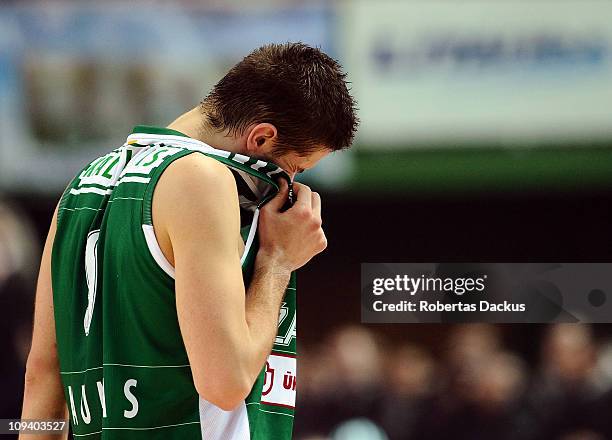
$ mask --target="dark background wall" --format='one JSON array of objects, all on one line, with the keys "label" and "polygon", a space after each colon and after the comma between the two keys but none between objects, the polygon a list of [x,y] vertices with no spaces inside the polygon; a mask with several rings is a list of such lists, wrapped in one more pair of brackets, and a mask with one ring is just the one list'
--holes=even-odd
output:
[{"label": "dark background wall", "polygon": [[[403,193],[359,196],[345,193],[322,193],[324,226],[329,242],[327,250],[299,272],[299,332],[301,343],[308,345],[342,324],[360,322],[359,296],[360,262],[438,262],[447,261],[530,262],[535,261],[558,262],[579,262],[612,261],[612,187],[584,190],[517,193],[512,192],[414,195]],[[425,343],[435,350],[447,333],[448,324],[406,325],[374,325],[376,329],[396,339]],[[33,221],[42,244],[56,202],[55,198],[30,195],[16,195],[8,200],[19,206]],[[533,355],[534,348],[524,336],[540,330],[540,325],[502,325],[507,342],[520,351]],[[603,325],[595,327],[596,331],[608,333],[611,329]]]}]

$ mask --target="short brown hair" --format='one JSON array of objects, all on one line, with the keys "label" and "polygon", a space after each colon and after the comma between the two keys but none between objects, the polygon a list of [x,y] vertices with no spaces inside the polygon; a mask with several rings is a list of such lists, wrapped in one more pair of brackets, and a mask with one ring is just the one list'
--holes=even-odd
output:
[{"label": "short brown hair", "polygon": [[350,94],[347,85],[346,76],[339,63],[318,49],[302,43],[286,43],[265,45],[253,51],[231,69],[213,88],[201,104],[212,127],[218,130],[241,134],[250,124],[267,122],[273,124],[278,132],[275,153],[295,152],[306,155],[321,146],[335,150],[347,149],[352,143],[358,124],[355,101]]}]

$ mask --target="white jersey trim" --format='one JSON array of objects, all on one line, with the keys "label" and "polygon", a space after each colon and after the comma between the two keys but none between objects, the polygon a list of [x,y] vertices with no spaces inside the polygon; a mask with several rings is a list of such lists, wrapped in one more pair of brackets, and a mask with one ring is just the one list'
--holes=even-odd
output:
[{"label": "white jersey trim", "polygon": [[257,229],[258,223],[259,211],[258,207],[254,212],[253,218],[245,246],[243,253],[241,257],[241,265],[243,265],[248,255],[249,251],[252,246]]},{"label": "white jersey trim", "polygon": [[106,189],[106,190],[94,187],[82,187],[78,189],[71,188],[73,189],[70,189],[70,194],[74,195],[78,195],[84,193],[93,193],[101,195],[106,195],[110,194],[112,190],[110,189]]},{"label": "white jersey trim", "polygon": [[152,256],[160,268],[167,274],[172,278],[175,279],[175,268],[171,264],[166,258],[163,253],[159,245],[155,235],[154,229],[152,225],[142,225],[142,227],[147,245],[148,248]]},{"label": "white jersey trim", "polygon": [[[151,255],[160,268],[168,275],[175,280],[175,269],[169,261],[167,260],[160,247],[156,237],[153,225],[146,225],[145,223],[142,227],[146,242]],[[243,253],[241,257],[241,265],[243,265],[252,246],[257,229],[259,212],[257,208],[254,213],[253,220],[249,232]]]},{"label": "white jersey trim", "polygon": [[160,135],[144,133],[134,133],[128,136],[127,141],[128,143],[133,142],[144,144],[163,143],[169,146],[173,146],[197,150],[202,152],[214,154],[223,157],[228,158],[232,152],[217,149],[205,143],[195,139],[187,137],[175,135]]}]

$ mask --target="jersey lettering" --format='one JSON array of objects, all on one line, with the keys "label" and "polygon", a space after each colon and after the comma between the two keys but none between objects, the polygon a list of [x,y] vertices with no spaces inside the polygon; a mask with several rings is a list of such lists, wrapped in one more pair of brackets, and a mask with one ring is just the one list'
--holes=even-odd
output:
[{"label": "jersey lettering", "polygon": [[289,325],[283,326],[289,315],[289,309],[284,301],[279,312],[278,334],[275,339],[275,345],[287,346],[290,345],[293,339],[296,338],[296,318],[295,309],[293,312],[291,321]]}]

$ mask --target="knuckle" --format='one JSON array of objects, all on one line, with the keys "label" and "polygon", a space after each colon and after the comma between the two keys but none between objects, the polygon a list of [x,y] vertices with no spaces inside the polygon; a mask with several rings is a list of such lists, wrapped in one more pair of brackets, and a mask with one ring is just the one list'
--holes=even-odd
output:
[{"label": "knuckle", "polygon": [[327,247],[328,242],[327,241],[326,237],[322,237],[321,241],[320,242],[320,248],[321,250],[325,250]]},{"label": "knuckle", "polygon": [[303,206],[298,206],[297,208],[296,206],[296,211],[295,213],[299,218],[303,220],[307,220],[310,215],[310,213],[308,209]]},{"label": "knuckle", "polygon": [[311,192],[311,188],[307,185],[300,183],[295,183],[294,185],[294,189],[296,189],[296,187],[299,192],[307,192],[305,193]]},{"label": "knuckle", "polygon": [[325,234],[321,228],[317,242],[321,250],[325,249],[327,246],[327,238]]}]

